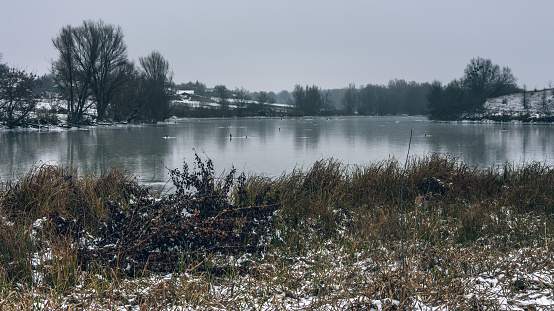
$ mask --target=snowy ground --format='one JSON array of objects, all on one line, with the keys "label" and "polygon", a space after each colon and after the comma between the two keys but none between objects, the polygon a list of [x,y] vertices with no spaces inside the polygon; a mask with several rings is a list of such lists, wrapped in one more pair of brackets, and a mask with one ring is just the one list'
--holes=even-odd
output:
[{"label": "snowy ground", "polygon": [[464,118],[477,119],[494,119],[507,120],[550,121],[549,118],[554,118],[554,89],[546,89],[539,91],[529,91],[525,93],[517,93],[488,99],[484,105],[484,112],[474,113],[464,116]]},{"label": "snowy ground", "polygon": [[[554,243],[547,241],[542,246],[518,248],[505,252],[489,243],[469,248],[445,249],[439,246],[420,248],[416,245],[406,245],[404,270],[398,256],[386,247],[349,249],[329,241],[301,256],[291,256],[276,250],[255,256],[247,253],[240,256],[215,256],[209,259],[211,267],[225,267],[227,273],[219,276],[210,275],[209,270],[197,269],[199,265],[184,267],[180,273],[154,274],[130,279],[110,280],[110,275],[82,273],[72,290],[63,294],[46,291],[49,267],[56,261],[48,246],[43,252],[34,254],[32,264],[35,270],[33,288],[20,284],[11,294],[0,297],[0,310],[10,310],[10,300],[16,298],[37,310],[65,310],[75,308],[81,310],[170,310],[174,311],[221,310],[363,310],[371,311],[392,310],[416,310],[425,311],[448,310],[554,310]],[[31,227],[31,238],[35,239],[46,219],[37,219]],[[402,306],[399,298],[404,293],[408,298]],[[435,267],[429,270],[429,263]]]},{"label": "snowy ground", "polygon": [[[485,262],[473,259],[474,266],[471,270],[480,272],[449,277],[447,267],[438,265],[434,273],[423,273],[414,268],[422,263],[415,260],[408,260],[406,274],[401,274],[399,262],[386,260],[380,261],[364,252],[357,252],[354,257],[344,249],[336,249],[330,243],[304,257],[285,258],[286,265],[280,265],[268,260],[253,259],[252,255],[246,254],[238,258],[228,257],[219,259],[219,264],[235,268],[236,274],[218,278],[208,278],[205,273],[183,272],[125,280],[112,288],[101,286],[94,287],[86,284],[94,283],[96,277],[99,284],[105,276],[97,275],[89,278],[78,284],[73,292],[54,300],[46,295],[34,294],[35,307],[39,309],[70,308],[78,303],[87,310],[142,310],[148,305],[167,310],[369,310],[420,310],[424,311],[445,310],[554,310],[554,265],[541,259],[553,257],[547,246],[533,249],[523,248]],[[445,281],[441,292],[434,287],[426,285],[436,272]],[[410,304],[402,306],[397,298],[403,289],[408,293]],[[283,258],[283,254],[269,254],[265,257],[276,256]],[[491,266],[482,266],[487,262]]]}]

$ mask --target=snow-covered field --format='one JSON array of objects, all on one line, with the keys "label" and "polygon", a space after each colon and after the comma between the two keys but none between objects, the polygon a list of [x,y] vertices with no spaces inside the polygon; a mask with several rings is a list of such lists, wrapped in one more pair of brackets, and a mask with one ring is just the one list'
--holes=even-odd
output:
[{"label": "snow-covered field", "polygon": [[[160,309],[167,310],[357,310],[419,310],[423,311],[446,310],[554,310],[554,269],[550,247],[524,248],[501,255],[491,250],[487,257],[487,248],[480,249],[481,254],[472,258],[463,258],[464,249],[450,250],[428,249],[426,251],[447,254],[445,258],[437,257],[436,272],[422,272],[416,268],[426,264],[419,256],[412,254],[408,260],[405,274],[401,273],[401,263],[388,255],[374,256],[370,254],[379,251],[351,253],[343,248],[336,248],[329,242],[316,251],[311,252],[305,256],[289,257],[283,254],[265,254],[265,259],[255,258],[248,253],[238,257],[221,257],[212,261],[233,271],[221,278],[211,276],[205,271],[154,275],[111,283],[102,275],[84,277],[71,294],[55,298],[36,292],[31,294],[36,308],[42,310],[66,309],[75,306],[88,310],[144,310],[144,306],[152,306],[148,310]],[[466,275],[449,275],[451,266],[468,265]],[[410,305],[401,306],[396,297],[403,295],[402,290],[409,298]],[[436,283],[442,283],[441,291],[437,291]],[[94,281],[105,286],[90,286]],[[447,263],[457,257],[461,261]]]},{"label": "snow-covered field", "polygon": [[484,105],[484,112],[467,114],[462,118],[477,119],[486,119],[501,120],[547,121],[553,121],[549,119],[554,117],[554,89],[547,89],[539,91],[529,91],[525,93],[517,93],[488,99]]},{"label": "snow-covered field", "polygon": [[[39,289],[47,284],[49,268],[56,256],[49,247],[31,257],[35,272],[33,278],[37,290],[30,290],[22,284],[19,288],[34,308],[40,310],[52,310],[77,308],[87,310],[131,310],[158,309],[178,311],[213,310],[408,310],[432,311],[439,310],[554,310],[554,243],[548,240],[541,246],[520,248],[505,252],[484,239],[482,246],[467,248],[445,249],[439,246],[422,248],[416,245],[406,245],[404,262],[394,250],[384,246],[375,248],[363,246],[354,251],[330,240],[315,247],[303,256],[292,256],[276,250],[256,255],[246,253],[240,256],[227,256],[217,255],[205,260],[203,265],[227,271],[219,276],[211,275],[210,269],[202,269],[200,264],[186,266],[179,272],[164,274],[150,274],[136,278],[111,280],[109,275],[82,273],[71,293],[53,295]],[[45,222],[45,218],[35,220],[30,233],[31,239],[40,240],[36,236]],[[403,295],[408,298],[403,306],[397,298]],[[2,305],[7,302],[0,300],[0,311]]]}]

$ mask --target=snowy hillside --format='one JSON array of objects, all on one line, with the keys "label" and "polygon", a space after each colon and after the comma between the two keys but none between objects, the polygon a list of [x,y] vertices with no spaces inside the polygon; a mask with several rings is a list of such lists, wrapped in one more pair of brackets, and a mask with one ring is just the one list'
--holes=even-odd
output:
[{"label": "snowy hillside", "polygon": [[461,119],[480,120],[509,121],[516,120],[530,122],[554,122],[554,89],[546,89],[539,91],[529,91],[525,93],[519,93],[492,98],[488,99],[484,105],[484,111],[463,115]]}]

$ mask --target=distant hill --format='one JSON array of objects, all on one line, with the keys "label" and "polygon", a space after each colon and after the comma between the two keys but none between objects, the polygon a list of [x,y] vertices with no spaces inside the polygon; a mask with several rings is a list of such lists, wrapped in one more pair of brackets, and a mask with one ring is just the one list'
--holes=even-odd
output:
[{"label": "distant hill", "polygon": [[554,122],[554,89],[546,89],[539,91],[530,91],[491,98],[486,101],[482,110],[476,112],[463,114],[460,119],[469,120],[483,120],[506,121],[541,122]]}]

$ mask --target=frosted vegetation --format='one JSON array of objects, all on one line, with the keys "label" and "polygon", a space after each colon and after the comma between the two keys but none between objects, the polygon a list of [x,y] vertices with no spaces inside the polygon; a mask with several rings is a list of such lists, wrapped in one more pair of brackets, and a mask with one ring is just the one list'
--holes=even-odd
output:
[{"label": "frosted vegetation", "polygon": [[464,119],[482,120],[505,121],[543,122],[550,122],[554,121],[554,89],[546,89],[539,91],[525,91],[521,93],[517,93],[488,99],[484,104],[484,108],[481,112],[468,113],[463,115]]},{"label": "frosted vegetation", "polygon": [[553,229],[554,171],[536,162],[517,167],[506,164],[501,170],[473,169],[447,156],[437,156],[414,158],[403,164],[390,160],[357,167],[344,165],[331,159],[317,162],[307,171],[297,171],[272,179],[255,175],[237,175],[234,169],[216,179],[211,161],[198,157],[189,165],[168,172],[177,191],[166,197],[159,197],[152,190],[138,185],[131,177],[114,170],[102,174],[78,176],[76,170],[54,166],[36,167],[21,179],[3,183],[0,194],[0,305],[3,310],[53,309],[118,310],[166,309],[171,310],[439,310],[509,310],[550,309],[554,303]]}]

